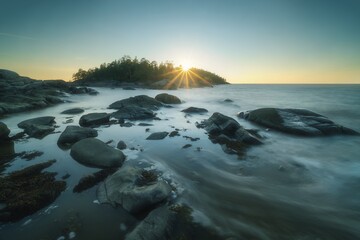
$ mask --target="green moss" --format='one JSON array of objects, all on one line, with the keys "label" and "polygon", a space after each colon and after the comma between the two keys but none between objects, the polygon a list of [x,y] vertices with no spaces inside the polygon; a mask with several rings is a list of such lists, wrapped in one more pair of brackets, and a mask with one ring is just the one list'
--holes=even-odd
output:
[{"label": "green moss", "polygon": [[140,176],[138,178],[136,183],[138,186],[142,186],[149,185],[157,181],[158,179],[158,177],[155,171],[142,170]]}]

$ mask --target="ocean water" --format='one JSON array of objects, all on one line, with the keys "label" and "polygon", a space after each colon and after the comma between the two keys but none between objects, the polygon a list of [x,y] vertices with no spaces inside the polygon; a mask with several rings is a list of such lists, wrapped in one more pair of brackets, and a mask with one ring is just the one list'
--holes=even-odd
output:
[{"label": "ocean water", "polygon": [[[132,96],[145,94],[153,97],[162,92],[174,94],[185,102],[170,108],[162,108],[157,112],[162,121],[148,121],[155,126],[147,127],[135,126],[128,128],[117,125],[98,127],[99,139],[105,141],[114,140],[110,145],[115,147],[120,139],[137,150],[126,150],[127,160],[137,164],[149,163],[163,172],[163,178],[170,179],[177,189],[177,201],[192,206],[195,221],[216,230],[226,239],[294,239],[303,240],[360,239],[360,136],[298,137],[266,129],[236,117],[236,113],[261,107],[304,108],[326,116],[338,123],[360,132],[360,85],[225,85],[212,88],[184,89],[170,91],[148,90],[141,89],[130,91],[120,89],[98,88],[99,96],[70,96],[66,99],[71,102],[40,110],[12,115],[0,120],[7,124],[13,133],[20,132],[16,125],[21,121],[33,117],[50,115],[56,117],[57,133],[49,135],[42,140],[30,139],[15,143],[15,152],[35,150],[42,150],[45,154],[31,161],[15,158],[5,172],[9,172],[50,159],[58,161],[46,171],[56,171],[59,179],[67,173],[71,175],[66,181],[68,187],[53,204],[18,222],[0,225],[0,240],[35,239],[57,239],[67,233],[66,229],[74,229],[75,239],[122,239],[140,221],[119,208],[96,204],[96,187],[79,194],[72,193],[72,189],[82,176],[99,170],[81,165],[71,158],[68,150],[61,150],[56,143],[59,135],[65,128],[66,115],[60,115],[61,111],[74,107],[82,107],[86,109],[85,113],[98,112],[112,112],[108,107],[112,102]],[[213,112],[219,112],[234,118],[244,127],[260,129],[265,138],[263,145],[250,147],[242,157],[225,154],[219,145],[211,143],[203,129],[196,128],[194,124],[211,116]],[[181,129],[180,136],[159,141],[144,140],[153,131],[173,131],[175,127]],[[180,111],[190,106],[207,108],[209,112],[202,115],[186,115]],[[183,136],[198,137],[199,141],[192,142]],[[181,149],[185,144],[192,144],[191,148]],[[79,115],[74,117],[74,124],[78,123]],[[231,104],[223,100],[228,98],[232,100]],[[145,128],[150,128],[150,132],[145,132]]]}]

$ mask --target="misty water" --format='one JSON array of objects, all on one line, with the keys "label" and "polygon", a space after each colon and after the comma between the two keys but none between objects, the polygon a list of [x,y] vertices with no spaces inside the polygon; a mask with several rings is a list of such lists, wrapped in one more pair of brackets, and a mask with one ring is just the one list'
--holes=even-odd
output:
[{"label": "misty water", "polygon": [[[0,240],[40,239],[57,239],[64,234],[64,228],[76,225],[75,239],[89,240],[94,239],[122,239],[140,220],[133,217],[120,208],[96,204],[96,186],[79,194],[71,192],[81,177],[99,170],[81,165],[71,158],[69,151],[60,149],[56,143],[60,134],[68,124],[63,123],[70,117],[59,112],[76,106],[87,109],[84,114],[94,112],[113,112],[106,108],[115,101],[142,94],[153,97],[164,91],[180,97],[185,103],[169,108],[162,108],[156,112],[161,121],[135,121],[136,125],[131,127],[122,127],[116,125],[98,127],[99,138],[105,142],[113,140],[109,145],[115,147],[119,140],[123,140],[135,150],[124,150],[128,160],[136,164],[149,164],[163,172],[163,177],[171,180],[177,191],[177,201],[188,205],[194,209],[193,214],[195,221],[216,230],[226,239],[296,239],[303,240],[360,239],[360,136],[299,137],[281,133],[258,126],[237,117],[236,113],[261,107],[304,108],[326,116],[338,123],[360,132],[360,85],[225,85],[212,88],[186,89],[167,91],[136,89],[132,92],[120,89],[96,88],[101,94],[95,96],[70,96],[66,99],[71,102],[40,110],[11,115],[1,120],[15,133],[21,131],[16,124],[26,119],[48,115],[56,117],[57,133],[48,135],[43,140],[29,139],[15,143],[15,152],[38,150],[45,154],[29,162],[17,157],[3,173],[9,172],[51,159],[57,159],[56,163],[46,170],[58,172],[57,180],[66,174],[72,175],[67,180],[67,189],[49,206],[15,223],[0,225]],[[234,118],[244,127],[259,129],[264,138],[264,145],[250,147],[242,157],[226,154],[220,146],[211,142],[203,129],[196,128],[195,124],[211,116],[216,111]],[[180,136],[157,141],[144,140],[150,133],[160,131],[172,132],[175,128],[180,129]],[[209,112],[202,115],[186,115],[180,111],[190,106],[207,108]],[[136,126],[141,122],[153,123],[150,127]],[[183,136],[195,137],[201,140],[193,142]],[[76,126],[81,115],[73,117]],[[183,149],[184,144],[192,144],[191,148]],[[224,102],[228,98],[234,102]],[[150,132],[145,132],[145,128],[150,128]]]}]

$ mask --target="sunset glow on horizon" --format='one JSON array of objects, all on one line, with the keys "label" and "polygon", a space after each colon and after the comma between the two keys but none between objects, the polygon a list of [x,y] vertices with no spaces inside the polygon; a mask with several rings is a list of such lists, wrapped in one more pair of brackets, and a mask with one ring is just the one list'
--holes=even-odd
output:
[{"label": "sunset glow on horizon", "polygon": [[79,68],[86,69],[97,67],[103,63],[108,63],[125,55],[140,59],[144,57],[158,63],[170,61],[176,66],[182,66],[184,70],[194,67],[207,70],[225,78],[229,83],[351,83],[360,84],[360,31],[357,25],[360,20],[360,2],[351,0],[333,2],[318,0],[309,2],[272,0],[267,2],[253,1],[213,1],[201,2],[185,1],[181,4],[168,1],[141,1],[136,3],[128,1],[62,1],[58,2],[38,1],[34,3],[20,1],[5,1],[0,19],[0,68],[15,71],[21,75],[39,79],[62,79],[70,81],[73,75]]}]

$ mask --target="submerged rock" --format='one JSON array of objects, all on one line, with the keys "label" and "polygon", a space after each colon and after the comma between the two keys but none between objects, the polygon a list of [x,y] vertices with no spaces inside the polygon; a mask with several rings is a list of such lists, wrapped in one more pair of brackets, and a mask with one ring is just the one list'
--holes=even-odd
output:
[{"label": "submerged rock", "polygon": [[182,111],[182,112],[189,113],[194,113],[192,114],[197,113],[203,113],[208,112],[208,110],[204,108],[190,107],[188,108],[187,108],[183,110]]},{"label": "submerged rock", "polygon": [[158,94],[155,98],[157,100],[165,104],[181,104],[181,100],[176,96],[165,93],[160,93],[162,94]]},{"label": "submerged rock", "polygon": [[161,140],[165,138],[169,133],[164,131],[165,132],[157,132],[153,133],[146,138],[148,140]]},{"label": "submerged rock", "polygon": [[238,116],[261,125],[291,134],[310,136],[328,135],[341,134],[358,135],[359,133],[351,129],[342,126],[335,123],[324,116],[305,109],[290,109],[268,108],[261,108],[252,111],[239,113]]},{"label": "submerged rock", "polygon": [[137,95],[139,96],[132,97],[125,99],[117,101],[113,103],[108,107],[111,109],[120,109],[124,107],[132,107],[134,106],[152,110],[158,110],[160,106],[161,108],[163,105],[163,104],[157,100],[153,98],[146,95]]},{"label": "submerged rock", "polygon": [[91,113],[82,116],[79,121],[79,125],[84,127],[88,127],[93,126],[105,124],[109,122],[110,118],[110,114],[104,113]]},{"label": "submerged rock", "polygon": [[[231,149],[235,153],[239,154],[239,155],[243,153],[244,148],[250,145],[256,145],[262,143],[258,136],[251,133],[245,129],[234,119],[217,112],[208,119],[202,122],[201,127],[205,128],[205,129],[209,134],[209,138],[213,141],[222,145],[226,145],[227,148]],[[230,151],[226,151],[227,153],[232,152]]]},{"label": "submerged rock", "polygon": [[10,173],[8,176],[0,178],[0,204],[5,204],[5,207],[0,209],[0,222],[17,221],[24,217],[34,213],[53,202],[60,194],[61,192],[65,190],[66,182],[62,181],[57,181],[55,178],[56,173],[42,172],[43,169],[47,168],[53,164],[56,160],[52,160],[47,162],[34,165],[21,170]]},{"label": "submerged rock", "polygon": [[9,138],[10,130],[5,123],[1,122],[0,123],[0,142],[4,140],[8,140]]},{"label": "submerged rock", "polygon": [[151,119],[155,117],[156,115],[152,110],[141,107],[135,106],[124,106],[117,111],[111,114],[111,116],[119,120],[124,121],[125,119],[132,120],[136,120]]},{"label": "submerged rock", "polygon": [[88,189],[91,188],[97,184],[102,181],[110,175],[116,172],[117,168],[111,168],[107,169],[104,169],[89,175],[84,177],[80,179],[77,185],[73,188],[73,192],[79,193]]},{"label": "submerged rock", "polygon": [[87,138],[82,140],[81,140],[74,144],[71,149],[70,155],[77,161],[83,164],[94,167],[105,168],[120,167],[123,163],[125,159],[125,155],[119,150],[113,148],[109,146],[103,142],[97,139],[93,138]]},{"label": "submerged rock", "polygon": [[71,109],[66,110],[62,112],[60,113],[62,114],[79,114],[84,112],[84,109],[80,108],[73,108]]},{"label": "submerged rock", "polygon": [[98,135],[97,130],[91,128],[75,126],[67,126],[63,133],[60,136],[58,140],[58,145],[62,147],[69,147],[75,143],[83,139],[88,138],[97,137]]},{"label": "submerged rock", "polygon": [[141,211],[149,209],[166,200],[170,196],[171,188],[165,181],[158,179],[156,173],[142,169],[142,168],[125,165],[115,173],[106,179],[100,186],[97,192],[97,196],[100,203],[109,203],[115,206],[120,205],[127,211],[131,213],[137,213]]}]

